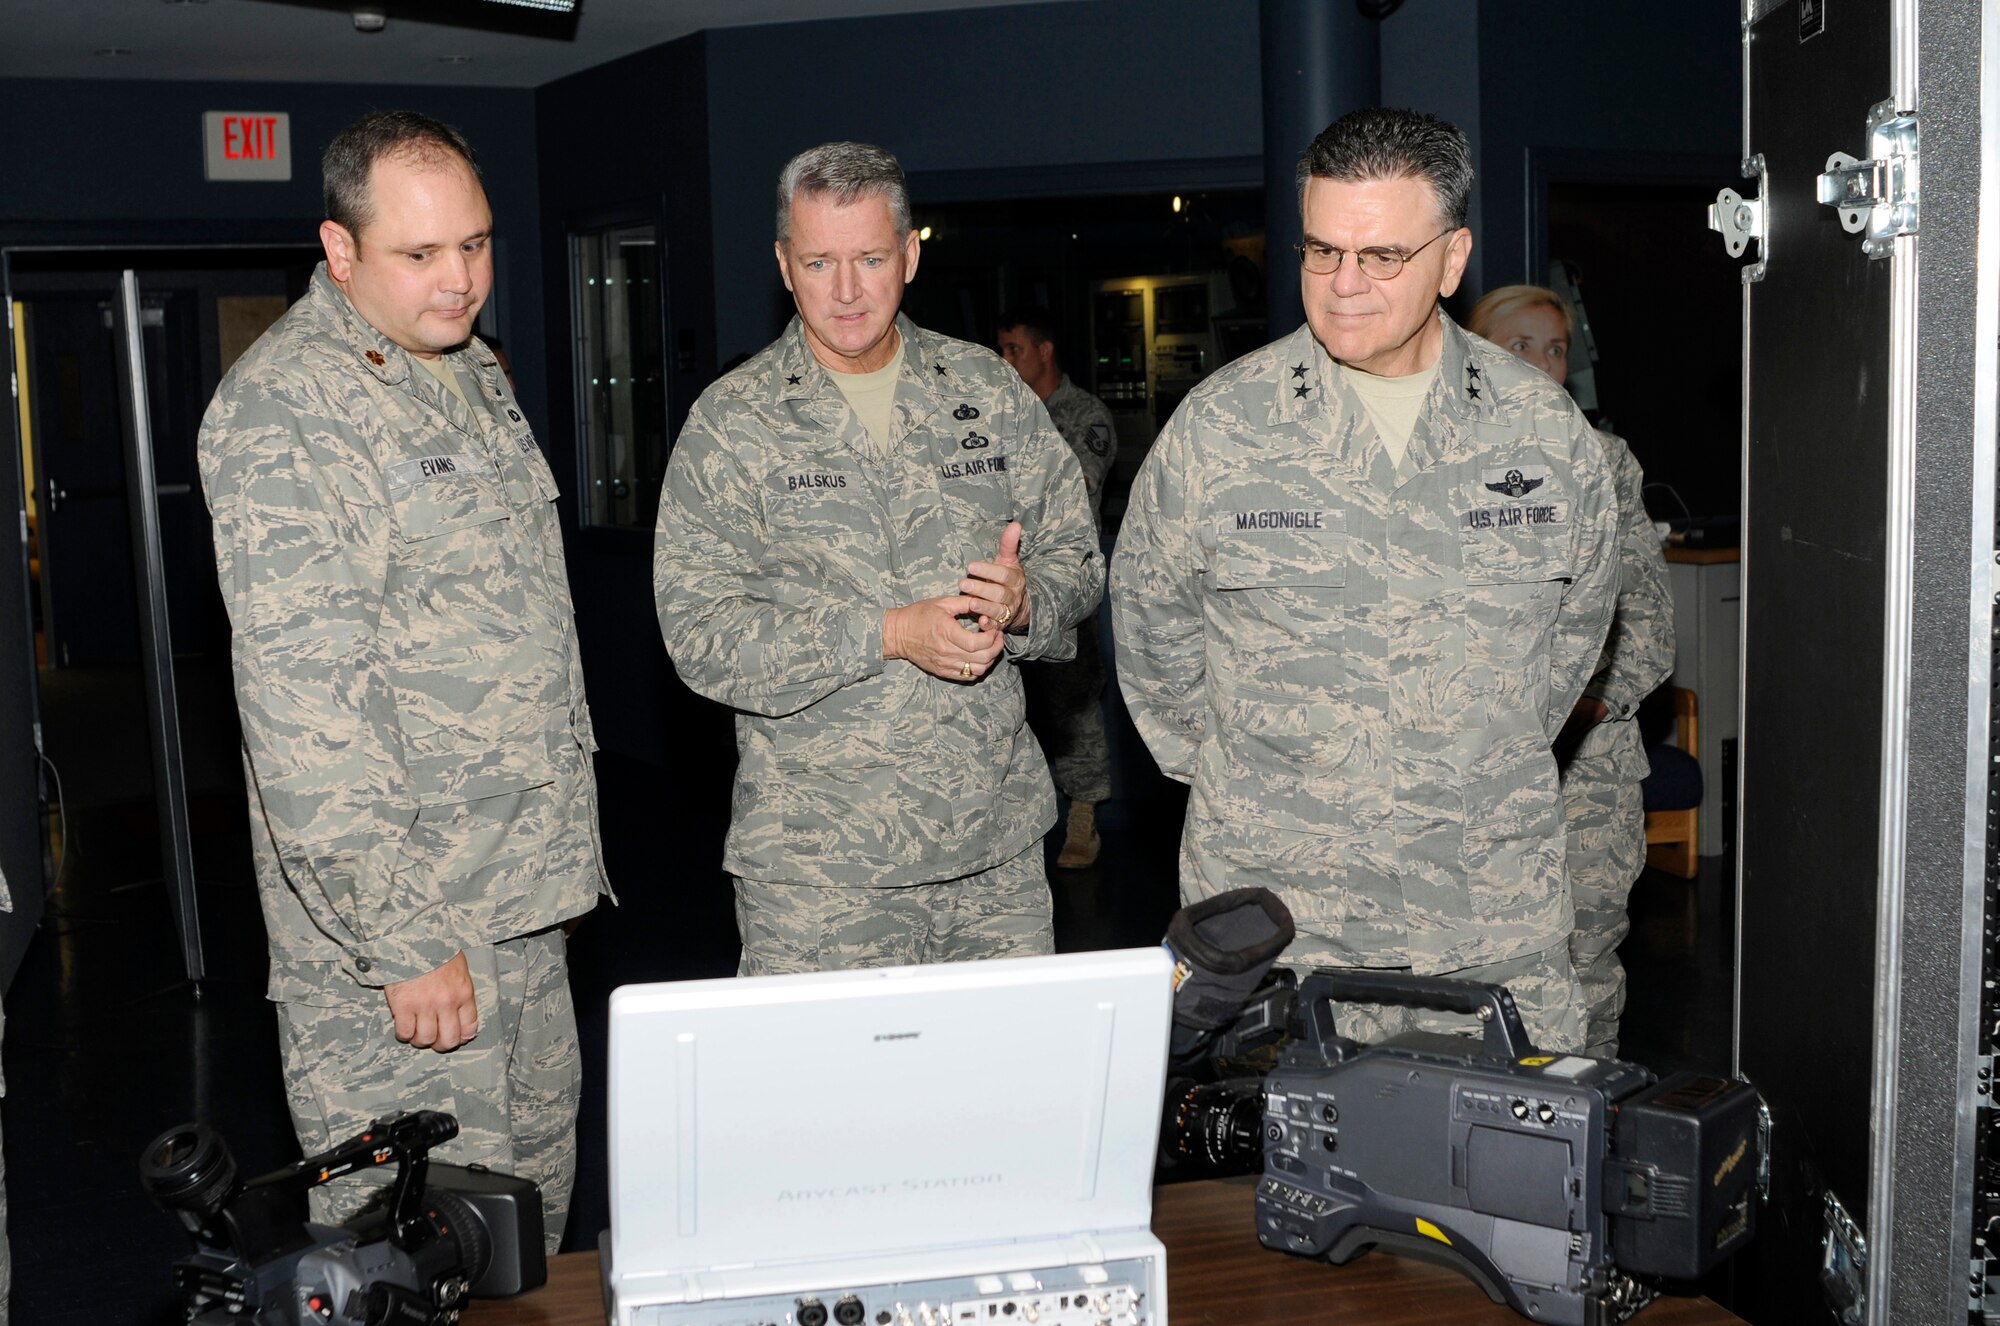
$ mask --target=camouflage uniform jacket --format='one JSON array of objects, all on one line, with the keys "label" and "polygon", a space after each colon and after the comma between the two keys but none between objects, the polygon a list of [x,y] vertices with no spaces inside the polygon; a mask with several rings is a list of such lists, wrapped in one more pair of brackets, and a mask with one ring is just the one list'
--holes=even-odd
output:
[{"label": "camouflage uniform jacket", "polygon": [[[434,970],[462,948],[528,934],[588,910],[604,887],[589,752],[593,750],[550,471],[491,353],[476,342],[449,355],[480,402],[472,409],[360,316],[320,266],[306,295],[234,365],[202,422],[197,453],[232,632],[232,653],[254,816],[267,826],[276,861],[260,861],[260,883],[272,955],[272,998],[300,997],[335,965],[360,985],[379,986]],[[488,897],[465,877],[490,884],[494,841],[472,839],[413,860],[406,847],[419,811],[539,788],[551,789],[532,817],[505,827],[505,848],[537,864],[504,877],[529,891]]]},{"label": "camouflage uniform jacket", "polygon": [[1596,432],[1615,477],[1620,517],[1618,552],[1619,578],[1614,621],[1596,670],[1583,693],[1604,702],[1608,711],[1604,720],[1585,735],[1577,750],[1578,757],[1602,757],[1619,778],[1634,781],[1644,778],[1650,770],[1636,718],[1639,705],[1672,671],[1675,655],[1675,634],[1668,572],[1658,535],[1643,504],[1644,474],[1626,442],[1613,433]]},{"label": "camouflage uniform jacket", "polygon": [[[664,640],[679,674],[695,691],[736,709],[738,760],[724,869],[746,879],[825,886],[896,886],[952,879],[1009,861],[1054,823],[1055,799],[1043,754],[1025,723],[1018,659],[1075,656],[1074,624],[1093,611],[1102,593],[1103,565],[1076,462],[1031,389],[993,352],[922,330],[900,317],[901,364],[888,449],[879,454],[828,372],[811,354],[797,318],[779,340],[701,395],[676,443],[662,495],[654,565],[656,604]],[[1024,524],[1020,553],[1030,583],[1031,629],[1005,637],[1005,655],[974,685],[945,681],[881,654],[884,610],[957,591],[968,562],[991,559],[1010,519]]]},{"label": "camouflage uniform jacket", "polygon": [[1120,536],[1111,589],[1120,681],[1134,720],[1164,772],[1192,784],[1183,870],[1279,891],[1307,931],[1352,965],[1401,966],[1429,974],[1507,959],[1561,942],[1571,926],[1557,775],[1550,746],[1598,660],[1615,594],[1616,497],[1602,451],[1580,413],[1548,378],[1445,321],[1440,370],[1400,466],[1393,466],[1364,408],[1307,327],[1216,372],[1182,403],[1143,465]]},{"label": "camouflage uniform jacket", "polygon": [[1096,396],[1076,386],[1066,374],[1044,403],[1058,431],[1069,445],[1082,470],[1094,520],[1100,525],[1104,482],[1115,458],[1117,446],[1115,427],[1109,410]]}]

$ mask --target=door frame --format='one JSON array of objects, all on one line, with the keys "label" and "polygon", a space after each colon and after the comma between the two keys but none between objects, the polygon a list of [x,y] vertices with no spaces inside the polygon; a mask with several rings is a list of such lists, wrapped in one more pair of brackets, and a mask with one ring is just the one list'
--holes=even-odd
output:
[{"label": "door frame", "polygon": [[[27,385],[15,380],[10,366],[11,395],[0,424],[0,517],[20,531],[13,568],[0,566],[0,742],[28,754],[28,758],[0,760],[0,867],[13,893],[14,911],[0,914],[0,992],[10,983],[43,916],[45,895],[55,881],[44,878],[39,810],[43,794],[41,769],[45,759],[34,635],[18,397]],[[0,224],[0,310],[4,310],[11,349],[15,264],[28,255],[101,254],[110,268],[160,266],[179,253],[295,249],[303,253],[315,249],[318,218],[251,222],[123,222]],[[190,978],[198,980],[198,943],[192,948],[183,938]]]}]

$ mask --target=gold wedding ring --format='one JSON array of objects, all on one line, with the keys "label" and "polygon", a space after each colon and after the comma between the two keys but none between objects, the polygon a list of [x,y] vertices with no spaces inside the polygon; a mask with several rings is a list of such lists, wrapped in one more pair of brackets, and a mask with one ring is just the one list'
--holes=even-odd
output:
[{"label": "gold wedding ring", "polygon": [[1003,627],[1009,623],[1013,614],[1013,609],[1010,607],[1001,612],[996,618],[997,623]]},{"label": "gold wedding ring", "polygon": [[969,680],[972,676],[972,669],[970,664],[966,662],[962,662],[960,668],[960,673],[961,679]]}]

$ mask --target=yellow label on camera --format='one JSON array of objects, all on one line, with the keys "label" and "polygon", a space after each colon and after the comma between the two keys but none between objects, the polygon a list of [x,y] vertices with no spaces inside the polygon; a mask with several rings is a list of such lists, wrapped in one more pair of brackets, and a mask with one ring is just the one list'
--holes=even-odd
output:
[{"label": "yellow label on camera", "polygon": [[1421,1218],[1416,1218],[1415,1224],[1418,1232],[1424,1235],[1447,1245],[1451,1245],[1451,1240],[1434,1224]]},{"label": "yellow label on camera", "polygon": [[1554,1061],[1555,1056],[1545,1055],[1523,1057],[1518,1062],[1521,1066],[1534,1067],[1543,1067]]}]

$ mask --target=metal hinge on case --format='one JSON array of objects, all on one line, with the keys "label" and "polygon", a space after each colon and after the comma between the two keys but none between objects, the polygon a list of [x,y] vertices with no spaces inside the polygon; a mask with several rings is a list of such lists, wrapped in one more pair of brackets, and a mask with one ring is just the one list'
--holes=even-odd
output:
[{"label": "metal hinge on case", "polygon": [[1915,115],[1898,112],[1893,101],[1880,102],[1869,111],[1868,130],[1869,160],[1858,160],[1841,152],[1828,157],[1826,172],[1817,177],[1817,201],[1838,210],[1843,228],[1850,233],[1864,233],[1863,250],[1870,258],[1888,257],[1898,236],[1918,234],[1920,182],[1918,121]]},{"label": "metal hinge on case", "polygon": [[1822,1263],[1819,1278],[1827,1303],[1843,1326],[1864,1326],[1866,1315],[1865,1299],[1868,1255],[1866,1238],[1836,1195],[1829,1190],[1824,1195],[1822,1246]]},{"label": "metal hinge on case", "polygon": [[1742,256],[1752,242],[1758,245],[1756,259],[1742,269],[1742,280],[1747,283],[1762,280],[1769,258],[1769,231],[1766,201],[1768,195],[1766,162],[1761,153],[1744,160],[1742,167],[1744,177],[1757,180],[1757,197],[1746,198],[1729,188],[1722,189],[1708,211],[1708,227],[1723,235],[1728,253],[1733,258]]}]

